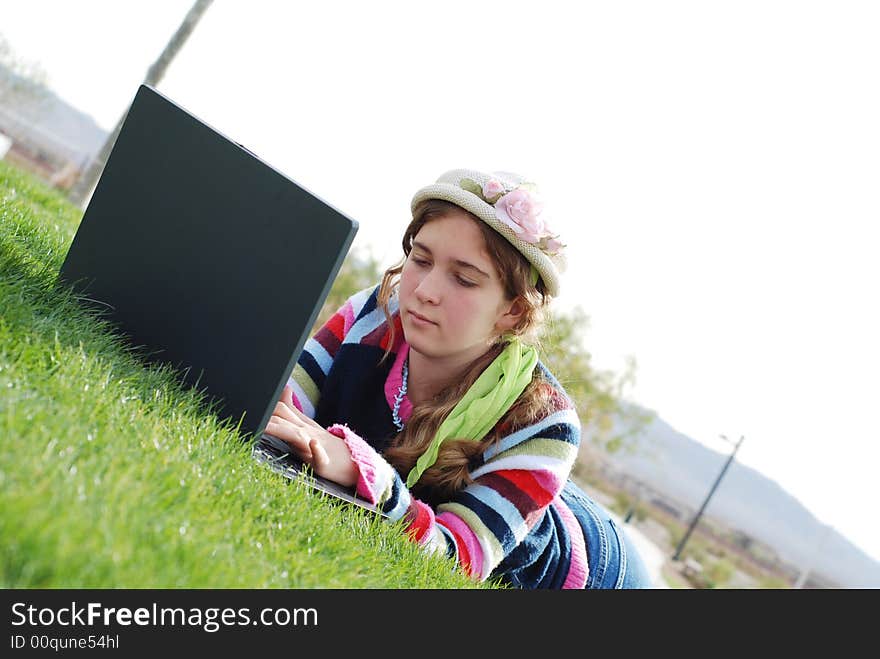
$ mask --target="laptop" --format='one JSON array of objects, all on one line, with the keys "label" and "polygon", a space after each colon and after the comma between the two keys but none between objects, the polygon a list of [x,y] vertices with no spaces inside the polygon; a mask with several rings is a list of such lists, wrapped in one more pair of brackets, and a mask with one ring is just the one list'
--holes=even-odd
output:
[{"label": "laptop", "polygon": [[263,433],[359,227],[356,222],[148,85],[140,85],[57,277],[124,335],[147,361],[173,365],[185,384],[203,391],[218,417],[230,420],[254,442],[254,456],[289,478],[299,478],[328,493],[368,508],[353,492],[312,475],[285,449],[286,444]]}]

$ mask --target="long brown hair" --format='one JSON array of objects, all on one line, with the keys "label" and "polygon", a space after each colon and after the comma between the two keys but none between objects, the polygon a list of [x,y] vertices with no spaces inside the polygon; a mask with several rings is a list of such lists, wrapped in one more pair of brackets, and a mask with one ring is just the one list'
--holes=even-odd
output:
[{"label": "long brown hair", "polygon": [[[536,371],[536,375],[516,402],[491,432],[479,442],[469,439],[448,439],[441,444],[436,462],[424,472],[414,488],[427,501],[448,500],[452,495],[470,483],[469,470],[472,459],[506,433],[534,422],[549,403],[553,387]],[[453,386],[443,390],[431,399],[415,406],[403,430],[398,433],[384,455],[404,478],[428,446],[443,421],[479,376],[505,347],[500,337],[485,353],[474,360]],[[536,344],[549,298],[540,279],[535,286],[530,283],[530,264],[505,238],[473,214],[467,213],[481,230],[487,251],[500,277],[506,301],[520,299],[525,310],[519,323],[508,332],[526,342]],[[378,295],[378,302],[386,317],[391,334],[383,361],[389,357],[394,341],[395,328],[389,309],[389,303],[400,282],[400,276],[416,235],[426,223],[455,211],[464,211],[459,206],[442,200],[428,199],[417,207],[402,239],[404,257],[401,262],[385,271]]]}]

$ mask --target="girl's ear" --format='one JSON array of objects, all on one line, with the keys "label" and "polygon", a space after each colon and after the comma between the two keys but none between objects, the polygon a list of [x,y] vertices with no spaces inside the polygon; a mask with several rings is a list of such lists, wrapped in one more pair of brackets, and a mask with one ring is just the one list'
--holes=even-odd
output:
[{"label": "girl's ear", "polygon": [[521,297],[516,297],[509,305],[507,309],[496,322],[496,328],[502,332],[506,332],[517,326],[522,320],[527,308],[525,303]]}]

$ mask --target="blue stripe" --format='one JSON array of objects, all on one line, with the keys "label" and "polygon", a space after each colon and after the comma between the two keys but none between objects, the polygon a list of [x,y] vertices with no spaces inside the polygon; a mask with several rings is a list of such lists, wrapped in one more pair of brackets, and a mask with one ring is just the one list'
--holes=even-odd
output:
[{"label": "blue stripe", "polygon": [[[513,529],[524,525],[525,522],[521,514],[514,504],[493,488],[474,483],[467,488],[467,492],[487,506],[497,511],[504,517],[506,526],[514,533]],[[527,493],[523,492],[523,497],[528,497]]]},{"label": "blue stripe", "polygon": [[[365,289],[357,294],[352,299],[352,305],[355,312],[355,322],[357,322],[377,308],[377,302],[380,285],[369,289]],[[356,308],[355,303],[361,307]]]},{"label": "blue stripe", "polygon": [[552,372],[540,360],[538,363],[538,368],[546,380],[557,390],[563,394],[565,398],[569,403],[571,407],[575,407],[574,402],[561,384]]},{"label": "blue stripe", "polygon": [[383,504],[383,511],[393,520],[401,519],[405,514],[409,508],[411,500],[411,496],[408,490],[404,487],[401,478],[395,473],[391,496],[388,501]]},{"label": "blue stripe", "polygon": [[371,312],[358,319],[346,335],[343,343],[360,343],[365,336],[379,327],[386,320],[384,314],[381,309],[374,309]]},{"label": "blue stripe", "polygon": [[561,539],[558,534],[559,530],[552,514],[544,514],[523,541],[513,550],[506,557],[493,571],[492,576],[501,576],[514,587],[533,589],[560,587],[564,582],[564,573],[561,578],[556,572],[556,567],[560,559]]},{"label": "blue stripe", "polygon": [[314,358],[310,352],[303,351],[298,361],[307,375],[313,382],[320,393],[322,391],[326,375],[318,363]]},{"label": "blue stripe", "polygon": [[347,300],[346,304],[350,303],[353,314],[352,319],[356,321],[364,308],[365,304],[369,301],[370,297],[378,293],[379,288],[378,286],[360,290],[353,295]]},{"label": "blue stripe", "polygon": [[536,436],[543,438],[560,440],[576,446],[580,443],[576,427],[571,421],[572,417],[577,420],[576,412],[568,407],[542,419],[537,423],[522,429],[504,438],[486,450],[483,456],[485,461],[504,451],[508,450],[521,443]]},{"label": "blue stripe", "polygon": [[473,511],[484,525],[497,539],[505,556],[517,543],[515,536],[505,520],[498,512],[464,490],[455,497],[455,501]]},{"label": "blue stripe", "polygon": [[443,524],[435,524],[435,528],[439,529],[443,536],[446,542],[446,553],[447,557],[455,559],[457,556],[457,547],[453,536],[450,530],[446,528]]},{"label": "blue stripe", "polygon": [[321,344],[313,338],[311,338],[306,341],[304,350],[309,353],[325,375],[328,373],[333,362],[333,358]]},{"label": "blue stripe", "polygon": [[[375,287],[359,311],[356,311],[356,320],[345,336],[343,343],[360,343],[364,337],[374,331],[386,321],[384,311],[377,304],[379,287]],[[393,316],[398,310],[399,301],[396,294],[389,299],[389,313]],[[360,293],[353,297],[353,309],[356,309],[355,298],[360,298]],[[362,291],[365,295],[368,291]]]}]

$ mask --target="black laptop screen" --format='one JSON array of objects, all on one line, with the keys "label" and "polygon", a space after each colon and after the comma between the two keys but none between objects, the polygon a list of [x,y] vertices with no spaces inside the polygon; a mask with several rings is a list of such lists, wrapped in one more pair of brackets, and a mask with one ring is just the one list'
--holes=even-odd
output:
[{"label": "black laptop screen", "polygon": [[149,87],[140,86],[59,274],[60,279],[110,309],[108,318],[151,359],[175,365],[187,384],[198,386],[219,403],[221,416],[242,422],[242,431],[252,433],[262,430],[357,232],[358,224]]}]

